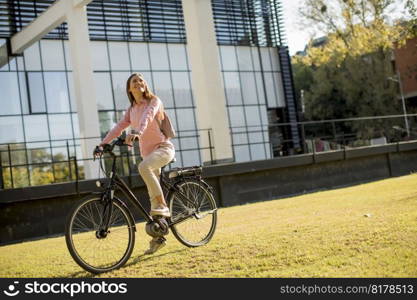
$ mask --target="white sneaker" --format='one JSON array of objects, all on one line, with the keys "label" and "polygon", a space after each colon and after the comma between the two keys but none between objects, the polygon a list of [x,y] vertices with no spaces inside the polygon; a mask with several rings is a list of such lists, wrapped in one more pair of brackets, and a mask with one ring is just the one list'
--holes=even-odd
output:
[{"label": "white sneaker", "polygon": [[149,249],[144,252],[145,255],[149,255],[154,253],[162,248],[166,245],[166,241],[165,238],[161,237],[154,237],[150,242],[150,244]]},{"label": "white sneaker", "polygon": [[151,213],[150,211],[151,216],[158,216],[169,217],[171,216],[168,207],[160,206],[159,207],[151,208]]}]

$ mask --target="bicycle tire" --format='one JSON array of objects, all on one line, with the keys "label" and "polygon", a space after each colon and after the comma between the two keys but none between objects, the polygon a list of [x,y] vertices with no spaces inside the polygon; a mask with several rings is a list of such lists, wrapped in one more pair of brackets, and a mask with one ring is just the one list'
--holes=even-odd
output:
[{"label": "bicycle tire", "polygon": [[[104,203],[100,196],[94,195],[86,196],[81,202],[77,203],[69,215],[66,224],[65,234],[67,247],[73,259],[78,265],[87,271],[96,274],[107,272],[119,268],[125,264],[132,254],[135,242],[135,225],[134,220],[130,217],[130,213],[120,200],[115,197],[112,201],[112,218],[109,225],[110,232],[103,238],[97,238],[97,223],[94,214],[99,218],[100,216],[99,208],[103,207]],[[107,255],[105,246],[105,242],[101,243],[96,241],[109,241],[111,237],[114,241],[120,235],[119,231],[127,233],[126,250],[121,244],[121,255],[108,264],[102,262],[93,264],[89,256],[92,255]],[[82,224],[86,227],[84,231],[76,232],[76,216],[79,216]],[[76,246],[81,240],[89,238],[87,252],[81,249],[82,246]],[[93,219],[91,222],[93,228],[88,228],[86,215],[88,214]],[[97,244],[101,249],[90,249]],[[82,215],[83,208],[90,213]],[[118,251],[112,245],[111,251]],[[116,245],[120,242],[116,241]],[[93,210],[94,207],[98,210]]]},{"label": "bicycle tire", "polygon": [[[193,212],[190,204],[185,202],[181,197],[177,195],[177,191],[171,192],[167,197],[171,214],[170,221],[174,223],[171,227],[172,232],[177,239],[179,241],[184,245],[190,247],[198,247],[207,244],[213,236],[217,225],[217,208],[216,203],[212,194],[200,180],[185,179],[178,183],[177,186],[187,197],[191,201],[195,203],[200,200],[200,204],[196,215],[192,215]],[[201,238],[195,239],[190,238],[193,228],[196,232],[196,225],[200,227]],[[191,216],[179,223],[175,224],[180,218],[187,215]],[[205,219],[208,224],[204,224],[202,223]]]}]

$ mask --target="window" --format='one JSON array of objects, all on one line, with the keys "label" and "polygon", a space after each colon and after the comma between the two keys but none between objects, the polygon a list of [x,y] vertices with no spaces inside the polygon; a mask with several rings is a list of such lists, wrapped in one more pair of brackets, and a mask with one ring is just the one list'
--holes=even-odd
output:
[{"label": "window", "polygon": [[251,48],[249,47],[239,46],[241,47],[237,47],[238,63],[240,72],[241,71],[252,71],[253,69],[251,55]]},{"label": "window", "polygon": [[194,130],[196,129],[194,117],[193,109],[177,109],[178,125],[178,129],[179,131],[190,130]]},{"label": "window", "polygon": [[257,98],[259,103],[261,104],[265,104],[265,99],[264,84],[263,80],[262,75],[260,72],[256,72],[255,75],[255,79],[257,91]]},{"label": "window", "polygon": [[[267,48],[240,46],[238,46],[219,46],[221,54],[223,76],[228,110],[230,128],[232,132],[234,153],[236,161],[246,161],[250,159],[263,159],[270,156],[268,150],[264,150],[270,148],[269,141],[269,133],[266,100],[267,99],[268,107],[278,107],[286,103],[280,102],[279,93],[283,94],[282,82],[279,81],[281,73],[275,71],[279,69],[279,65],[277,49],[272,47]],[[236,63],[233,54],[237,54],[237,61]],[[260,56],[262,63],[262,69],[260,63]]]},{"label": "window", "polygon": [[237,127],[246,126],[245,121],[245,117],[243,111],[243,107],[239,106],[235,107],[229,107],[229,115],[231,127]]},{"label": "window", "polygon": [[263,135],[261,130],[260,129],[258,130],[254,130],[253,132],[249,132],[249,142],[250,144],[259,143],[263,143]]},{"label": "window", "polygon": [[286,107],[284,93],[284,89],[281,76],[280,77],[280,73],[275,72],[273,73],[272,73],[275,83],[276,83],[275,86],[277,97],[277,101],[278,107]]},{"label": "window", "polygon": [[26,76],[25,72],[18,72],[18,83],[20,91],[20,95],[22,107],[22,113],[25,114],[29,114],[29,107],[28,96],[27,91],[28,93],[27,85]]},{"label": "window", "polygon": [[61,71],[65,70],[64,51],[62,41],[50,40],[41,40],[40,43],[43,68],[45,70],[54,70]]},{"label": "window", "polygon": [[66,73],[67,77],[69,90],[69,94],[70,102],[71,112],[75,112],[77,111],[77,107],[75,95],[73,79],[73,75],[72,72],[68,72]]},{"label": "window", "polygon": [[38,42],[36,43],[35,43],[24,51],[25,65],[27,71],[40,71],[41,69],[41,64],[39,46]]},{"label": "window", "polygon": [[245,104],[258,104],[258,99],[256,82],[255,80],[254,73],[250,72],[241,72],[240,75],[241,83],[243,91],[243,99]]},{"label": "window", "polygon": [[28,72],[27,75],[29,87],[30,99],[30,103],[31,113],[45,113],[46,111],[45,96],[44,90],[43,77],[41,72]]},{"label": "window", "polygon": [[193,166],[200,165],[200,158],[199,151],[195,151],[182,151],[183,164],[184,168],[186,166]]},{"label": "window", "polygon": [[[106,70],[104,71],[110,70],[109,64],[109,60],[107,48],[107,44],[106,42],[96,41],[91,41],[90,43],[92,58],[93,70],[97,71]],[[114,62],[115,64],[118,62]]]},{"label": "window", "polygon": [[238,67],[236,59],[235,47],[233,46],[220,46],[221,59],[222,63],[222,69],[225,71],[237,71]]},{"label": "window", "polygon": [[67,83],[66,76],[64,72],[45,72],[44,74],[45,88],[47,104],[48,113],[70,112],[68,93],[68,88]]},{"label": "window", "polygon": [[169,52],[169,56],[171,69],[176,71],[179,70],[188,70],[185,45],[181,44],[169,44],[168,46]]},{"label": "window", "polygon": [[52,143],[51,141],[52,153],[52,157],[54,161],[61,161],[68,160],[68,150],[66,146],[66,141],[53,141]]},{"label": "window", "polygon": [[72,129],[71,118],[70,114],[50,114],[49,116],[48,114],[50,131],[51,136],[51,140],[67,139],[71,139],[73,138]]},{"label": "window", "polygon": [[1,115],[5,115],[20,114],[21,112],[20,99],[17,72],[0,72],[0,92],[1,90],[0,99],[0,104],[1,108],[0,113]]},{"label": "window", "polygon": [[239,76],[237,72],[224,72],[224,82],[226,90],[227,101],[228,105],[238,105],[242,104],[241,85],[240,86]]},{"label": "window", "polygon": [[130,70],[130,65],[128,51],[127,43],[123,42],[108,42],[110,55],[110,59],[111,69],[117,71],[126,70]]},{"label": "window", "polygon": [[169,70],[168,58],[167,53],[167,48],[166,44],[154,43],[150,43],[149,45],[149,49],[151,62],[151,66],[152,70]]},{"label": "window", "polygon": [[24,141],[24,137],[22,127],[23,129],[22,123],[22,119],[19,115],[18,117],[12,116],[8,116],[6,117],[1,117],[0,120],[0,143],[11,143],[22,142]]},{"label": "window", "polygon": [[248,135],[245,133],[236,133],[234,134],[233,135],[233,143],[234,145],[241,144],[247,144],[248,142]]},{"label": "window", "polygon": [[263,105],[258,108],[260,108],[261,122],[263,125],[267,125],[269,124],[268,119],[266,106],[264,105]]},{"label": "window", "polygon": [[149,59],[148,49],[147,44],[143,43],[139,43],[131,42],[130,44],[129,42],[131,60],[132,64],[132,68],[134,72],[141,72],[145,70],[150,70]]},{"label": "window", "polygon": [[193,105],[192,101],[191,88],[188,75],[189,76],[188,72],[173,72],[172,75],[172,79],[174,88],[174,92],[175,102],[176,107],[192,107]]},{"label": "window", "polygon": [[264,159],[266,158],[265,151],[265,145],[263,144],[251,144],[250,147],[250,149],[252,160],[259,160]]},{"label": "window", "polygon": [[[52,158],[51,157],[51,150],[49,142],[43,142],[41,143],[32,143],[28,145],[28,155],[29,163],[33,163],[38,164],[47,162],[51,162]],[[39,172],[42,172],[42,168],[49,165],[45,164],[42,164],[40,165],[34,166],[32,167],[33,175],[31,173],[31,179],[36,181],[40,179],[39,176]]]},{"label": "window", "polygon": [[[174,126],[174,130],[175,128],[178,132],[179,129],[177,124],[178,124],[176,116],[175,111],[174,109],[169,109],[165,108],[165,111],[166,113],[169,117],[171,121],[173,126]],[[172,141],[176,141],[176,139],[175,139]],[[178,149],[177,147],[176,149]]]},{"label": "window", "polygon": [[110,74],[106,72],[107,73],[101,72],[95,72],[94,75],[95,87],[98,110],[113,110],[114,108],[112,91],[112,87],[110,79]]},{"label": "window", "polygon": [[[198,148],[198,142],[197,137],[191,136],[193,137],[186,137],[180,138],[181,142],[181,149],[184,150],[190,149],[194,149],[194,150]],[[192,134],[194,134],[193,132]]]},{"label": "window", "polygon": [[[65,61],[66,70],[68,71],[72,70],[72,66],[71,59],[69,51],[69,43],[66,39],[63,43],[64,43],[64,47]],[[94,67],[94,60],[95,56],[94,53],[96,52],[91,52],[93,53],[92,57],[93,63],[93,69]],[[90,45],[91,45],[95,42],[90,41]]]},{"label": "window", "polygon": [[271,61],[271,67],[273,71],[280,71],[280,66],[278,53],[278,49],[274,48],[269,48],[269,50]]},{"label": "window", "polygon": [[75,113],[71,114],[72,116],[72,122],[74,133],[74,138],[80,138],[80,134],[79,125],[78,115]]},{"label": "window", "polygon": [[26,139],[27,142],[34,142],[47,141],[49,140],[49,136],[48,131],[49,131],[48,126],[46,115],[31,115],[29,116],[24,116],[24,123]]},{"label": "window", "polygon": [[115,124],[115,113],[112,111],[108,111],[110,112],[99,112],[100,133],[102,139],[103,138],[106,137],[105,136]]},{"label": "window", "polygon": [[113,88],[114,99],[116,104],[116,110],[123,110],[127,109],[130,104],[129,100],[126,93],[126,82],[130,75],[130,72],[112,72]]},{"label": "window", "polygon": [[235,160],[236,162],[249,161],[250,159],[249,146],[245,145],[246,146],[234,146],[234,150]]},{"label": "window", "polygon": [[272,71],[272,66],[269,53],[269,48],[260,48],[261,54],[262,65],[263,71]]},{"label": "window", "polygon": [[168,72],[153,72],[154,89],[154,93],[159,97],[164,104],[164,107],[169,108],[174,107],[173,95],[172,90],[170,73]]},{"label": "window", "polygon": [[253,63],[253,67],[254,71],[261,71],[260,62],[259,53],[259,49],[261,48],[251,47],[252,59]]},{"label": "window", "polygon": [[278,107],[278,104],[276,95],[275,90],[275,85],[276,83],[273,78],[272,73],[264,73],[265,82],[265,86],[268,87],[266,90],[268,107],[270,108],[274,108]]},{"label": "window", "polygon": [[245,109],[246,120],[247,122],[247,126],[257,126],[261,125],[261,121],[260,117],[259,108],[258,106],[246,106]]}]

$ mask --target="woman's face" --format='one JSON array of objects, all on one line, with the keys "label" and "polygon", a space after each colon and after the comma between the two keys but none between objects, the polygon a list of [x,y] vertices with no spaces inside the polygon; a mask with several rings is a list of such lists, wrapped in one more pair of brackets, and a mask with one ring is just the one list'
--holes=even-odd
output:
[{"label": "woman's face", "polygon": [[145,81],[142,77],[138,76],[134,76],[130,81],[130,90],[131,92],[136,94],[136,93],[140,92],[140,94],[144,93],[145,91],[146,82]]}]

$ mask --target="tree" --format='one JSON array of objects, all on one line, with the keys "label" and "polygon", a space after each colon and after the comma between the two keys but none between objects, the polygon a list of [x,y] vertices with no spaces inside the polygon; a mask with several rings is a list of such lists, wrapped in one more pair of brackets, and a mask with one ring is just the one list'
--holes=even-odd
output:
[{"label": "tree", "polygon": [[[309,47],[306,57],[298,56],[293,58],[296,90],[301,88],[305,90],[304,97],[306,109],[306,117],[312,120],[333,119],[355,117],[387,115],[401,113],[401,107],[400,102],[396,100],[396,84],[386,79],[394,74],[391,60],[392,50],[395,43],[400,43],[404,39],[402,27],[389,25],[386,18],[393,0],[305,0],[305,5],[301,10],[301,14],[306,22],[319,27],[327,32],[327,43],[321,47]],[[393,121],[382,121],[370,123],[358,122],[348,126],[348,130],[358,131],[358,137],[367,139],[385,134],[393,134]],[[299,83],[308,78],[307,82]]]},{"label": "tree", "polygon": [[410,17],[407,28],[408,30],[408,34],[412,36],[417,36],[417,5],[415,1],[416,0],[406,0],[405,7],[407,10]]}]

